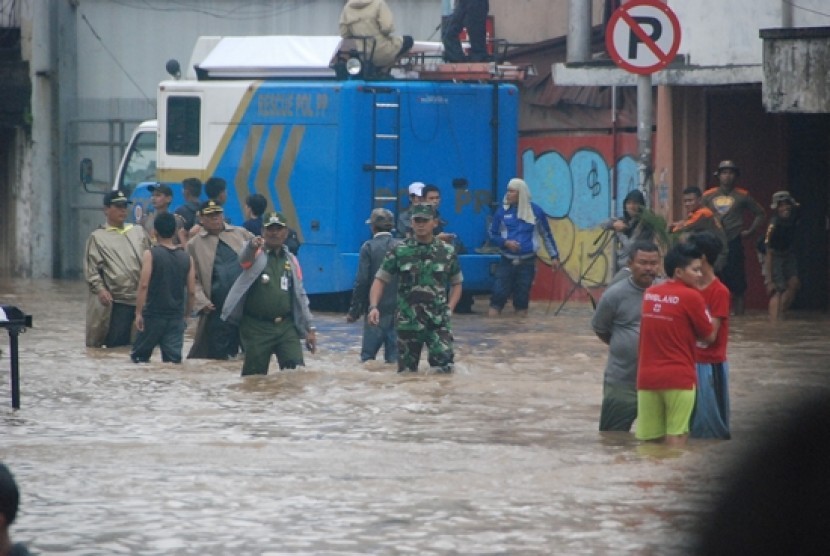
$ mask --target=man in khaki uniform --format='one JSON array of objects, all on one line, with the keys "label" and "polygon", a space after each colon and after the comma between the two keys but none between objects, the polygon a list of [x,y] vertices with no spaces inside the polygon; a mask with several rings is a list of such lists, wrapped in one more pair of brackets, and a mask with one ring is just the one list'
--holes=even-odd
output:
[{"label": "man in khaki uniform", "polygon": [[89,288],[86,322],[86,347],[115,347],[131,344],[137,292],[143,254],[151,246],[149,238],[142,227],[125,223],[129,201],[122,191],[110,191],[104,197],[103,201],[106,224],[93,231],[86,243],[84,267],[84,272]]},{"label": "man in khaki uniform", "polygon": [[254,236],[247,230],[225,223],[223,207],[212,199],[203,204],[200,210],[201,228],[187,244],[187,249],[195,262],[196,274],[196,298],[194,309],[199,316],[193,344],[188,354],[188,359],[227,359],[235,357],[239,350],[239,335],[237,326],[221,321],[220,316],[228,292],[241,271],[239,264],[239,254],[245,242]]}]

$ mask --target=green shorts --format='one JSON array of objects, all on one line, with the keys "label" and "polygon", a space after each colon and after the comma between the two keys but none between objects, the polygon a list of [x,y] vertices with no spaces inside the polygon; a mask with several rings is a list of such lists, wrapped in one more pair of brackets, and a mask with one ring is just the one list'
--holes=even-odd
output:
[{"label": "green shorts", "polygon": [[688,434],[690,421],[695,401],[695,390],[675,389],[667,390],[638,390],[638,410],[635,437],[640,440],[655,440],[667,436],[679,436]]},{"label": "green shorts", "polygon": [[599,430],[603,432],[610,431],[622,431],[629,432],[633,423],[637,417],[637,390],[634,384],[607,383],[603,384],[603,396],[600,419]]}]

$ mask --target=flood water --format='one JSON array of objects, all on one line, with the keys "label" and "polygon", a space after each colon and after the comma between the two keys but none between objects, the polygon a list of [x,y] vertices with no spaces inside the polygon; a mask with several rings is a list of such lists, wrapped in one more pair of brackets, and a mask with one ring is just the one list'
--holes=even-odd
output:
[{"label": "flood water", "polygon": [[[98,350],[84,348],[85,286],[81,282],[0,280],[0,303],[19,306],[34,317],[34,327],[20,336],[21,410],[12,411],[8,386],[8,340],[1,330],[0,457],[14,472],[22,491],[22,507],[11,534],[39,554],[95,555],[464,554],[681,554],[689,550],[698,521],[706,516],[727,467],[744,449],[780,424],[800,398],[828,387],[830,318],[823,314],[802,314],[771,329],[762,313],[732,320],[730,350],[733,441],[691,441],[683,451],[638,442],[629,434],[598,434],[597,427],[606,348],[590,331],[591,306],[571,301],[557,317],[545,301],[532,304],[530,317],[488,320],[480,314],[454,316],[458,365],[454,375],[419,374],[400,376],[383,363],[361,365],[358,360],[361,327],[336,314],[316,314],[320,348],[303,369],[278,373],[274,362],[268,377],[240,378],[241,362],[186,361],[183,365],[133,365],[126,349]],[[486,300],[478,301],[475,310],[486,311]]]}]

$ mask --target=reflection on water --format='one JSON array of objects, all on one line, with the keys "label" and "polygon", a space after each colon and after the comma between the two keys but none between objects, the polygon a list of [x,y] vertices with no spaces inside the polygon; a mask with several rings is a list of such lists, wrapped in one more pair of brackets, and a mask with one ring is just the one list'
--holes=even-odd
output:
[{"label": "reflection on water", "polygon": [[556,318],[540,302],[525,320],[464,315],[455,317],[458,358],[456,375],[399,375],[382,362],[358,363],[360,324],[347,325],[342,315],[317,315],[321,349],[307,360],[307,368],[259,377],[240,379],[241,362],[186,361],[183,365],[132,365],[127,349],[89,350],[83,346],[85,288],[77,282],[0,282],[0,303],[17,305],[34,316],[35,327],[21,337],[21,411],[12,412],[8,390],[0,391],[0,458],[11,466],[23,490],[23,506],[13,536],[43,554],[105,555],[120,554],[663,554],[687,550],[698,518],[704,515],[728,461],[782,420],[798,397],[827,387],[829,319],[812,315],[770,329],[761,313],[731,323],[733,441],[694,441],[683,451],[636,443],[629,434],[596,432],[606,348],[590,333],[590,306],[572,303]]}]

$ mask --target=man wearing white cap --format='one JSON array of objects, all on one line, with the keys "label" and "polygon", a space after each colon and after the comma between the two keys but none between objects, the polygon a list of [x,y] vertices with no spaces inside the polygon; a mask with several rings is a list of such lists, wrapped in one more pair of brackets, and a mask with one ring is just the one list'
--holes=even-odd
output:
[{"label": "man wearing white cap", "polygon": [[411,216],[410,211],[412,206],[421,202],[422,193],[425,186],[425,184],[421,182],[413,182],[408,188],[410,207],[399,214],[397,224],[397,231],[399,236],[405,238],[412,236]]}]

